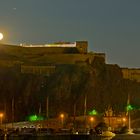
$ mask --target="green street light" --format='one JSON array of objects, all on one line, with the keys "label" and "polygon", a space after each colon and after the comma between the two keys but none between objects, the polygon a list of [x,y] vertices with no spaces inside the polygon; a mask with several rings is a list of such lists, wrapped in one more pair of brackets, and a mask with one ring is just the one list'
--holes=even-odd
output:
[{"label": "green street light", "polygon": [[89,112],[89,115],[97,115],[98,113],[94,108],[93,110]]},{"label": "green street light", "polygon": [[134,109],[134,106],[133,108],[131,104],[128,104],[126,108],[128,112],[129,111],[130,111]]},{"label": "green street light", "polygon": [[43,120],[43,117],[42,116],[32,115],[30,116],[29,116],[28,120],[31,121],[38,121]]}]

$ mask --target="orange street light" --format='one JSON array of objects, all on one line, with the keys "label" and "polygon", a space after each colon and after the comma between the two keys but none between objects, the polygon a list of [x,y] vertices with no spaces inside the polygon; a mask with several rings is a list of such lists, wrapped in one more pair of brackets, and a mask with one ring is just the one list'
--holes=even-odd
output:
[{"label": "orange street light", "polygon": [[93,123],[95,119],[93,118],[95,117],[90,117],[90,123],[91,129],[93,127]]},{"label": "orange street light", "polygon": [[0,113],[0,124],[2,124],[2,120],[4,115],[3,113]]},{"label": "orange street light", "polygon": [[62,126],[63,128],[64,120],[64,114],[61,113],[60,115]]},{"label": "orange street light", "polygon": [[126,122],[126,118],[124,117],[122,118],[123,124],[124,126]]},{"label": "orange street light", "polygon": [[64,114],[60,114],[61,119],[64,118]]},{"label": "orange street light", "polygon": [[94,117],[90,117],[90,122],[93,122],[94,121]]},{"label": "orange street light", "polygon": [[122,118],[123,122],[126,122],[126,118]]}]

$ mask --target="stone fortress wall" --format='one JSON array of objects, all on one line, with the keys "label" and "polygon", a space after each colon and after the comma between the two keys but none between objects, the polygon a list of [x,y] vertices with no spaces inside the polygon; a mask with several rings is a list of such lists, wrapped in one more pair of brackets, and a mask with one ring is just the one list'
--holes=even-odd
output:
[{"label": "stone fortress wall", "polygon": [[77,64],[84,65],[92,63],[92,62],[95,58],[100,57],[105,63],[105,54],[103,53],[89,53],[88,50],[88,42],[86,41],[76,41],[75,43],[63,42],[41,45],[22,45],[18,46],[6,45],[0,45],[0,54],[3,54],[6,59],[1,56],[3,56],[3,55],[0,55],[0,65],[2,65],[7,64],[8,68],[16,65],[20,66],[20,69],[21,73],[25,73],[42,74],[51,75],[55,70],[57,65],[72,64]]},{"label": "stone fortress wall", "polygon": [[132,80],[138,82],[140,82],[140,69],[136,68],[121,68],[124,80],[125,79],[127,79]]},{"label": "stone fortress wall", "polygon": [[28,65],[21,65],[21,73],[26,73],[39,74],[39,75],[42,74],[46,74],[44,75],[49,76],[55,72],[56,67],[54,66],[42,66]]},{"label": "stone fortress wall", "polygon": [[[82,65],[91,64],[94,60],[96,58],[102,58],[105,64],[105,54],[103,53],[93,53],[95,52],[89,53],[88,50],[88,42],[86,41],[77,41],[73,43],[67,42],[60,42],[51,44],[39,45],[21,45],[17,46],[13,45],[0,44],[0,66],[5,67],[11,67],[18,66],[18,69],[19,67],[21,73],[25,73],[40,74],[50,75],[55,72],[56,67],[57,65],[72,64],[78,64]],[[121,68],[123,78],[133,80],[140,82],[140,69],[137,69]]]}]

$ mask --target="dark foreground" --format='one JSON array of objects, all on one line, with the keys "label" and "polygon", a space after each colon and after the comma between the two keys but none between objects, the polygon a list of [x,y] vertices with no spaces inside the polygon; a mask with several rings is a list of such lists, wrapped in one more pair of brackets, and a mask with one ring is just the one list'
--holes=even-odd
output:
[{"label": "dark foreground", "polygon": [[39,136],[32,136],[28,135],[20,136],[6,136],[0,137],[0,140],[140,140],[140,134],[128,135],[123,134],[121,135],[116,135],[115,137],[111,138],[104,137],[91,135],[55,135]]},{"label": "dark foreground", "polygon": [[98,136],[86,135],[55,135],[41,136],[29,136],[25,135],[27,136],[14,136],[10,137],[12,136],[8,137],[1,137],[0,140],[111,140],[109,139],[105,139]]},{"label": "dark foreground", "polygon": [[125,134],[120,134],[122,135],[117,135],[110,140],[140,140],[140,134],[129,135]]}]

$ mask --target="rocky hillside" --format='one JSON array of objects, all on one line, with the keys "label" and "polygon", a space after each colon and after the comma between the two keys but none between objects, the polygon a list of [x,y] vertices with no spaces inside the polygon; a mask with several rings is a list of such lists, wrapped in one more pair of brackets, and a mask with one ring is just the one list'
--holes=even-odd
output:
[{"label": "rocky hillside", "polygon": [[14,118],[16,121],[23,120],[30,114],[39,114],[39,107],[41,104],[41,112],[45,117],[46,113],[46,104],[47,96],[49,99],[49,117],[57,116],[61,112],[65,112],[71,115],[73,114],[74,106],[76,104],[76,114],[80,115],[84,113],[84,103],[85,95],[87,98],[87,112],[93,109],[95,109],[99,112],[103,113],[108,106],[112,106],[113,110],[117,113],[125,110],[125,107],[127,102],[127,98],[128,92],[131,96],[131,102],[136,105],[140,107],[140,101],[139,103],[140,95],[140,83],[128,80],[123,79],[120,67],[117,65],[108,65],[103,63],[102,60],[96,60],[96,58],[92,64],[84,65],[61,65],[57,66],[55,73],[49,77],[42,75],[25,74],[21,73],[15,68],[10,68],[0,67],[0,110],[6,112],[6,121],[11,121],[12,111],[12,100],[14,103]]}]

